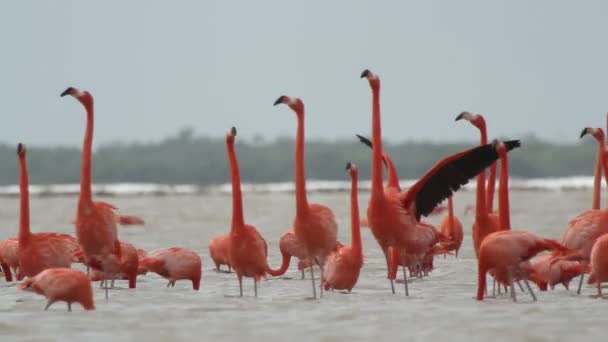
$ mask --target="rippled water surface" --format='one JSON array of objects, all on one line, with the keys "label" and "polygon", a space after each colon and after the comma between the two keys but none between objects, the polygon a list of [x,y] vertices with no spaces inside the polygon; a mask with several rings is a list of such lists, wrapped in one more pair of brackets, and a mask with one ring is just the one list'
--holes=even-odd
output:
[{"label": "rippled water surface", "polygon": [[[230,197],[226,195],[103,198],[119,207],[120,213],[141,215],[147,221],[144,227],[120,227],[120,238],[148,250],[162,247],[183,246],[198,250],[203,258],[203,280],[200,292],[193,291],[189,282],[178,282],[175,288],[165,288],[166,280],[150,274],[138,279],[137,290],[128,290],[126,282],[117,281],[118,289],[111,291],[109,303],[105,301],[102,290],[95,288],[96,311],[86,313],[77,305],[70,314],[63,303],[57,303],[45,312],[43,297],[21,291],[13,284],[0,283],[0,336],[6,341],[189,341],[210,340],[271,341],[286,340],[301,341],[320,340],[324,341],[413,340],[435,341],[439,338],[451,341],[548,341],[580,339],[597,340],[606,336],[605,315],[608,310],[608,301],[589,298],[595,289],[586,286],[581,297],[560,287],[552,292],[537,293],[540,301],[534,304],[525,294],[519,294],[520,303],[514,304],[505,296],[480,302],[473,300],[476,284],[476,267],[471,240],[472,215],[463,215],[465,205],[473,203],[473,193],[462,191],[455,198],[456,211],[465,226],[465,239],[460,257],[437,258],[432,276],[411,282],[410,297],[405,297],[402,286],[398,286],[398,295],[391,295],[382,254],[367,228],[363,230],[365,261],[360,280],[352,294],[326,293],[321,300],[312,301],[310,279],[302,280],[293,262],[285,277],[265,280],[259,285],[259,298],[254,299],[252,280],[246,280],[245,298],[238,298],[238,283],[234,274],[215,273],[208,255],[207,243],[212,235],[228,231],[230,219]],[[559,237],[570,218],[590,206],[590,191],[548,192],[521,191],[511,194],[512,224],[515,229],[527,229],[547,237]],[[245,194],[246,221],[256,226],[268,241],[271,266],[279,266],[278,238],[292,221],[295,206],[293,194]],[[32,230],[37,231],[58,231],[74,233],[74,228],[69,223],[75,215],[76,197],[42,197],[32,199]],[[338,218],[340,240],[350,242],[349,199],[347,192],[326,194],[312,194],[310,200],[331,206]],[[16,235],[18,223],[18,198],[1,198],[0,203],[0,234],[1,238]],[[361,213],[367,208],[368,193],[361,196]],[[437,222],[440,217],[430,217],[430,222]]]}]

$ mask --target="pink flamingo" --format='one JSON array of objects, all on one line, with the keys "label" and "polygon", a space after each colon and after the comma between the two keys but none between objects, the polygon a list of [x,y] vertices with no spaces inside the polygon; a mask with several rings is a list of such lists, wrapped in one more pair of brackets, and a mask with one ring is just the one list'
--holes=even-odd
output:
[{"label": "pink flamingo", "polygon": [[[76,99],[84,106],[87,116],[87,122],[82,154],[80,193],[78,203],[76,223],[76,236],[89,265],[103,271],[105,275],[111,278],[120,272],[120,263],[121,253],[117,230],[116,215],[112,207],[106,203],[98,201],[93,201],[91,184],[92,172],[92,150],[94,123],[94,104],[93,97],[89,92],[69,87],[60,96],[70,95]],[[108,286],[105,290],[106,300],[108,297]]]},{"label": "pink flamingo", "polygon": [[22,280],[18,277],[22,275],[20,271],[18,252],[19,247],[18,238],[13,237],[0,241],[0,265],[4,274],[6,282],[13,282],[11,271],[11,268],[17,277],[17,280]]},{"label": "pink flamingo", "polygon": [[45,311],[54,303],[58,301],[67,301],[68,311],[71,311],[71,303],[80,303],[85,310],[94,310],[95,308],[91,283],[85,274],[81,271],[69,268],[50,268],[41,272],[35,276],[27,279],[20,284],[20,288],[25,291],[30,291],[45,296],[48,300]]},{"label": "pink flamingo", "polygon": [[[326,206],[314,203],[309,203],[307,197],[304,164],[304,118],[305,114],[304,104],[301,99],[289,96],[280,96],[274,103],[275,106],[279,104],[286,104],[296,113],[297,121],[297,128],[295,152],[295,172],[296,194],[296,216],[293,223],[294,231],[298,240],[305,247],[307,258],[318,264],[321,268],[321,283],[323,283],[323,265],[320,259],[326,257],[331,251],[335,249],[337,242],[337,224],[333,211]],[[316,298],[316,289],[313,269],[311,266],[310,270],[313,289],[313,298]],[[322,296],[322,286],[320,294]]]},{"label": "pink flamingo", "polygon": [[20,170],[20,225],[18,243],[18,250],[19,264],[22,271],[25,276],[32,277],[46,269],[59,267],[64,268],[70,268],[72,261],[72,256],[73,252],[77,246],[73,237],[67,234],[51,233],[31,233],[29,221],[29,193],[28,188],[29,184],[26,157],[26,149],[24,145],[19,143],[17,148]]},{"label": "pink flamingo", "polygon": [[458,257],[459,250],[462,244],[463,238],[463,230],[461,221],[454,214],[452,195],[448,199],[448,215],[444,216],[438,225],[443,235],[449,238],[449,242],[446,244],[446,250],[448,251],[455,250],[455,256]]},{"label": "pink flamingo", "polygon": [[210,256],[216,266],[215,270],[219,272],[221,271],[220,266],[222,265],[226,265],[228,269],[227,273],[231,273],[231,267],[229,261],[229,254],[230,234],[220,234],[213,237],[209,242],[208,247]]},{"label": "pink flamingo", "polygon": [[306,251],[303,245],[298,240],[293,229],[294,228],[289,228],[281,235],[279,242],[279,247],[282,257],[282,263],[278,270],[273,270],[275,276],[283,275],[287,270],[290,263],[291,257],[296,257],[298,260],[298,268],[301,272],[301,277],[303,280],[305,276],[304,271],[307,267],[312,267],[312,263],[306,258]]},{"label": "pink flamingo", "polygon": [[608,281],[608,234],[604,234],[596,240],[592,248],[590,256],[591,268],[591,272],[590,276],[588,280],[588,284],[592,284],[596,283],[598,292],[597,297],[600,298],[604,298],[601,289],[601,283]]},{"label": "pink flamingo", "polygon": [[[380,109],[380,78],[369,70],[364,70],[361,76],[369,81],[372,92],[372,182],[371,196],[367,212],[368,221],[373,234],[384,252],[388,268],[388,277],[394,294],[394,287],[393,280],[396,274],[397,261],[389,259],[388,247],[395,247],[401,250],[410,252],[420,249],[418,236],[424,233],[418,226],[420,217],[428,215],[439,203],[483,170],[498,158],[497,153],[494,147],[490,145],[485,145],[457,153],[442,159],[429,170],[413,185],[406,192],[397,192],[391,189],[384,189],[382,182],[382,153]],[[408,292],[406,273],[404,267],[404,283],[407,296]]]},{"label": "pink flamingo", "polygon": [[199,291],[202,274],[202,262],[200,256],[194,251],[187,248],[175,247],[159,249],[151,252],[139,262],[139,268],[141,273],[152,272],[156,273],[169,280],[167,287],[171,286],[174,287],[177,280],[190,280],[194,290]]},{"label": "pink flamingo", "polygon": [[350,172],[351,180],[351,246],[344,246],[328,256],[325,264],[324,273],[324,287],[326,290],[331,289],[346,290],[350,293],[358,280],[361,268],[363,264],[363,256],[359,222],[358,193],[357,185],[358,183],[358,171],[356,165],[349,162],[345,168]]},{"label": "pink flamingo", "polygon": [[[139,269],[138,269],[140,257],[139,258],[140,253],[135,246],[130,243],[124,241],[120,241],[121,251],[121,256],[120,271],[115,276],[116,279],[128,280],[129,288],[136,288],[136,279],[139,273]],[[100,286],[107,285],[105,282],[108,277],[100,270],[94,268],[90,278],[93,281],[101,281]],[[112,279],[110,283],[110,288],[114,288],[114,279]]]},{"label": "pink flamingo", "polygon": [[553,262],[553,255],[549,254],[546,254],[534,259],[528,269],[523,270],[528,273],[528,277],[535,282],[541,291],[546,291],[548,286],[553,290],[556,284],[562,284],[568,291],[570,281],[575,277],[579,275],[583,272],[583,266],[578,262],[574,261],[560,260],[556,262]]},{"label": "pink flamingo", "polygon": [[252,277],[254,281],[254,293],[257,298],[257,282],[268,273],[274,275],[267,262],[267,243],[258,231],[253,225],[245,224],[243,210],[241,187],[240,174],[234,145],[237,132],[233,126],[226,136],[227,152],[230,166],[232,189],[232,219],[230,235],[230,248],[229,246],[230,263],[236,274],[239,282],[240,296],[243,297],[242,282],[243,276],[248,277]]}]

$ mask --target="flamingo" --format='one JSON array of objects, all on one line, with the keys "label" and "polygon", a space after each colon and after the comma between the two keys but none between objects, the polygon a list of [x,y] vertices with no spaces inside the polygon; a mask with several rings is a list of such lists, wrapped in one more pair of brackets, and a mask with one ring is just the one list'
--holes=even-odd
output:
[{"label": "flamingo", "polygon": [[[133,244],[124,241],[120,241],[121,251],[121,255],[120,272],[114,276],[118,279],[128,280],[128,284],[129,288],[136,288],[136,279],[139,273],[138,269],[140,257],[140,253]],[[108,277],[101,271],[94,268],[90,278],[93,281],[101,281],[102,286]],[[112,279],[110,287],[113,288],[113,281]]]},{"label": "flamingo", "polygon": [[301,278],[304,279],[305,275],[304,270],[309,267],[312,267],[312,263],[307,259],[306,252],[303,245],[298,240],[293,229],[294,228],[288,228],[282,235],[279,240],[279,247],[282,257],[282,263],[278,270],[274,270],[274,274],[278,276],[284,274],[287,270],[290,263],[291,257],[296,257],[298,260],[298,268],[301,272]]},{"label": "flamingo", "polygon": [[[372,186],[370,199],[367,211],[368,222],[374,236],[385,254],[391,288],[394,294],[394,286],[393,281],[396,272],[397,262],[389,257],[388,248],[393,247],[412,253],[426,250],[428,246],[417,243],[419,236],[425,232],[417,227],[421,216],[426,216],[443,200],[483,170],[498,158],[495,148],[490,145],[484,145],[457,153],[444,158],[439,161],[405,192],[398,192],[391,189],[384,189],[382,182],[382,153],[380,109],[380,78],[375,74],[367,69],[361,74],[361,78],[367,78],[372,91]],[[408,296],[407,280],[404,268],[404,283],[406,292]]]},{"label": "flamingo", "polygon": [[58,301],[67,301],[68,311],[71,311],[71,303],[80,303],[85,310],[94,310],[93,292],[91,284],[86,275],[81,271],[69,268],[50,268],[41,272],[35,276],[27,279],[20,284],[20,288],[25,291],[30,291],[45,296],[48,300],[45,311],[54,303]]},{"label": "flamingo", "polygon": [[[323,265],[320,259],[325,258],[330,252],[336,248],[337,240],[337,225],[334,213],[329,207],[315,203],[309,203],[307,197],[304,164],[304,121],[305,111],[304,104],[300,98],[282,95],[274,103],[275,106],[279,104],[285,104],[291,108],[295,113],[297,118],[297,128],[295,152],[295,174],[296,196],[296,214],[293,225],[294,231],[297,238],[304,247],[306,251],[306,257],[319,265],[321,269],[321,278],[323,278]],[[313,268],[310,269],[313,292],[313,298],[317,299]],[[320,295],[321,297],[323,289],[321,286]]]},{"label": "flamingo", "polygon": [[[475,218],[472,228],[472,233],[475,253],[478,257],[479,248],[481,243],[486,236],[491,233],[499,230],[498,216],[491,212],[491,206],[492,200],[489,199],[490,194],[486,194],[486,176],[485,171],[477,174],[476,193]],[[480,145],[487,144],[487,128],[485,119],[482,114],[472,114],[469,112],[462,112],[456,117],[455,121],[466,120],[479,129],[480,133]],[[487,187],[493,191],[491,195],[493,199],[494,179],[490,179]],[[495,163],[493,163],[494,171],[494,175],[496,174]]]},{"label": "flamingo", "polygon": [[553,255],[549,254],[546,254],[534,259],[528,269],[523,269],[528,274],[529,278],[535,282],[541,291],[546,291],[547,287],[554,288],[556,284],[562,284],[568,291],[570,281],[575,277],[579,275],[583,272],[583,268],[581,264],[575,261],[561,260],[553,263]]},{"label": "flamingo", "polygon": [[590,256],[591,269],[591,273],[588,280],[588,284],[592,284],[596,283],[598,292],[597,297],[600,298],[604,298],[601,289],[601,283],[608,281],[608,234],[604,234],[596,240],[592,248]]},{"label": "flamingo", "polygon": [[[121,253],[117,230],[116,215],[111,206],[104,202],[93,201],[91,184],[92,172],[92,151],[94,120],[94,104],[93,97],[90,92],[71,87],[62,92],[61,97],[69,95],[75,98],[84,106],[87,116],[87,122],[83,144],[82,157],[80,191],[78,203],[76,222],[76,235],[85,257],[90,265],[104,272],[107,277],[112,277],[120,272],[120,263]],[[108,297],[108,288],[106,285],[105,290],[106,300]]]},{"label": "flamingo", "polygon": [[202,274],[202,262],[200,256],[194,251],[188,248],[176,247],[158,249],[151,252],[139,262],[139,273],[154,272],[169,280],[167,287],[171,286],[174,287],[177,280],[190,280],[194,290],[199,291]]},{"label": "flamingo", "polygon": [[25,276],[32,277],[46,269],[51,268],[70,268],[72,261],[72,255],[77,246],[73,237],[67,234],[53,233],[31,233],[29,221],[29,193],[28,188],[29,184],[26,157],[26,148],[24,144],[19,143],[17,149],[20,171],[20,223],[18,243],[18,253],[19,263],[21,270]]},{"label": "flamingo", "polygon": [[18,252],[19,247],[18,238],[13,237],[0,241],[0,265],[6,281],[9,282],[13,282],[11,270],[16,274],[17,280],[22,280],[18,277],[22,275],[20,271]]},{"label": "flamingo", "polygon": [[254,289],[255,297],[257,297],[257,282],[268,273],[274,275],[270,269],[267,262],[267,245],[265,240],[253,225],[245,224],[244,220],[241,187],[240,174],[234,145],[237,132],[233,126],[226,136],[227,152],[231,171],[232,193],[232,220],[230,233],[229,256],[230,263],[236,274],[239,282],[240,296],[243,297],[242,277],[252,277],[254,281]]},{"label": "flamingo", "polygon": [[449,238],[450,241],[446,244],[446,250],[448,251],[455,250],[455,256],[458,257],[458,253],[463,241],[463,233],[462,224],[460,220],[454,214],[452,195],[448,199],[448,214],[444,216],[438,225],[443,235]]},{"label": "flamingo", "polygon": [[[579,259],[584,261],[583,270],[586,266],[585,261],[589,259],[593,245],[598,237],[608,232],[608,209],[599,209],[600,191],[600,182],[595,180],[594,184],[593,207],[597,207],[598,209],[593,208],[585,211],[570,221],[561,238],[561,243],[571,249],[577,250]],[[605,137],[604,131],[600,128],[591,128],[587,127],[582,130],[580,137],[581,138],[588,134],[592,135],[598,143],[598,163],[602,166],[607,184],[608,182],[608,177],[606,173],[608,169],[608,161],[606,160],[604,143]],[[580,276],[577,294],[581,293],[582,286],[584,275],[584,271]],[[596,169],[596,180],[601,173]]]},{"label": "flamingo", "polygon": [[331,253],[327,258],[324,269],[324,287],[326,290],[331,289],[346,290],[350,293],[358,280],[361,268],[363,264],[363,256],[359,222],[358,193],[357,185],[358,183],[358,170],[355,164],[349,162],[346,167],[350,174],[351,180],[351,246],[344,246],[340,248],[335,252]]},{"label": "flamingo", "polygon": [[141,217],[133,215],[118,215],[118,224],[123,225],[144,225],[144,221]]},{"label": "flamingo", "polygon": [[[501,229],[488,235],[481,243],[478,260],[478,281],[477,300],[483,300],[486,284],[486,273],[495,271],[495,276],[500,279],[497,274],[506,273],[511,289],[511,296],[516,302],[516,294],[513,286],[516,274],[525,274],[521,268],[521,263],[530,259],[540,252],[547,250],[555,250],[562,253],[570,251],[556,241],[539,237],[527,231],[510,229],[509,205],[508,200],[508,174],[503,170],[509,166],[506,161],[507,147],[503,142],[497,142],[496,148],[501,160],[501,173],[499,201],[499,218]],[[538,300],[524,275],[523,279],[534,301]]]},{"label": "flamingo", "polygon": [[232,272],[231,271],[231,267],[229,261],[229,252],[230,234],[220,234],[213,237],[209,242],[208,247],[210,256],[214,263],[216,267],[216,271],[221,272],[220,266],[225,264],[228,268],[228,273]]}]

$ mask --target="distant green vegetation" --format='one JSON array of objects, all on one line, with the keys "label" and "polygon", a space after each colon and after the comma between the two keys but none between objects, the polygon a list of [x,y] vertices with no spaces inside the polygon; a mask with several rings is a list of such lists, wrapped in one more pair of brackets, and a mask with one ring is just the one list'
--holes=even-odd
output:
[{"label": "distant green vegetation", "polygon": [[[186,129],[173,136],[156,143],[117,143],[99,146],[94,155],[94,182],[102,183],[123,182],[149,182],[171,184],[215,184],[229,181],[225,142],[223,138],[212,138],[195,135],[192,130]],[[531,136],[521,138],[522,147],[510,153],[510,167],[512,176],[529,177],[550,177],[580,175],[590,175],[594,168],[596,149],[594,141],[590,138],[579,144],[559,145],[541,141]],[[294,143],[292,138],[279,138],[272,142],[265,142],[258,138],[253,141],[237,139],[237,151],[243,181],[252,182],[291,181],[293,177],[293,157]],[[359,142],[354,135],[352,139],[332,141],[307,140],[306,145],[306,174],[308,179],[339,180],[347,179],[344,168],[347,161],[353,161],[358,164],[363,178],[369,178],[371,150]],[[31,184],[70,183],[79,183],[81,148],[52,148],[28,146],[28,159]],[[417,178],[441,157],[459,150],[473,146],[474,142],[451,144],[419,142],[403,142],[396,144],[385,144],[385,148],[395,161],[401,178]],[[5,185],[18,183],[18,168],[15,146],[0,143],[0,184]]]}]

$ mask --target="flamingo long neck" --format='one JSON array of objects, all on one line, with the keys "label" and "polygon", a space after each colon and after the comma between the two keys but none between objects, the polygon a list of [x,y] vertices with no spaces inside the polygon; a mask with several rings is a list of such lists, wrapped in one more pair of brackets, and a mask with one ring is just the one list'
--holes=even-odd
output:
[{"label": "flamingo long neck", "polygon": [[[485,170],[478,174],[477,178],[476,187],[476,217],[478,218],[487,215],[485,192],[486,190],[486,183]],[[487,132],[486,128],[485,121],[482,120],[478,127],[480,131],[480,144],[483,145],[487,144]]]},{"label": "flamingo long neck", "polygon": [[510,219],[509,197],[508,180],[509,176],[508,171],[508,158],[505,150],[501,150],[499,153],[500,159],[500,166],[499,189],[499,220],[500,230],[511,230]]},{"label": "flamingo long neck", "polygon": [[237,159],[234,148],[234,143],[228,143],[227,146],[228,155],[230,166],[231,173],[232,191],[232,215],[231,232],[236,232],[244,227],[243,209],[242,200],[241,185],[240,176]]},{"label": "flamingo long neck", "polygon": [[354,251],[360,256],[362,255],[362,245],[360,231],[359,213],[358,198],[358,176],[357,172],[352,172],[351,175],[351,237],[352,241],[351,244]]},{"label": "flamingo long neck", "polygon": [[92,105],[85,105],[87,115],[87,119],[82,153],[81,170],[80,195],[79,200],[80,204],[88,204],[92,203],[92,148],[94,124],[94,114]]},{"label": "flamingo long neck", "polygon": [[24,246],[28,244],[31,236],[30,229],[29,204],[29,192],[28,188],[29,184],[27,166],[24,154],[19,156],[20,172],[20,217],[19,240],[19,245]]},{"label": "flamingo long neck", "polygon": [[486,201],[486,208],[489,214],[493,212],[494,195],[495,193],[495,187],[497,171],[497,166],[495,161],[491,166],[487,182]]},{"label": "flamingo long neck", "polygon": [[382,173],[382,150],[383,152],[381,137],[381,127],[380,104],[380,86],[379,83],[372,87],[372,163],[372,181],[371,198],[381,198],[383,194]]},{"label": "flamingo long neck", "polygon": [[297,112],[297,128],[295,154],[295,165],[296,209],[296,215],[299,217],[305,216],[309,208],[306,191],[305,169],[304,162],[305,164],[304,155],[304,138],[305,134],[304,117],[304,110],[302,110]]},{"label": "flamingo long neck", "polygon": [[397,171],[395,166],[391,158],[385,153],[384,154],[384,160],[386,161],[387,167],[387,185],[388,187],[392,187],[398,189],[400,192],[399,180]]},{"label": "flamingo long neck", "polygon": [[599,148],[594,177],[593,197],[592,200],[592,209],[600,209],[601,195],[600,191],[601,187],[601,175],[603,167],[601,158],[602,152]]}]

